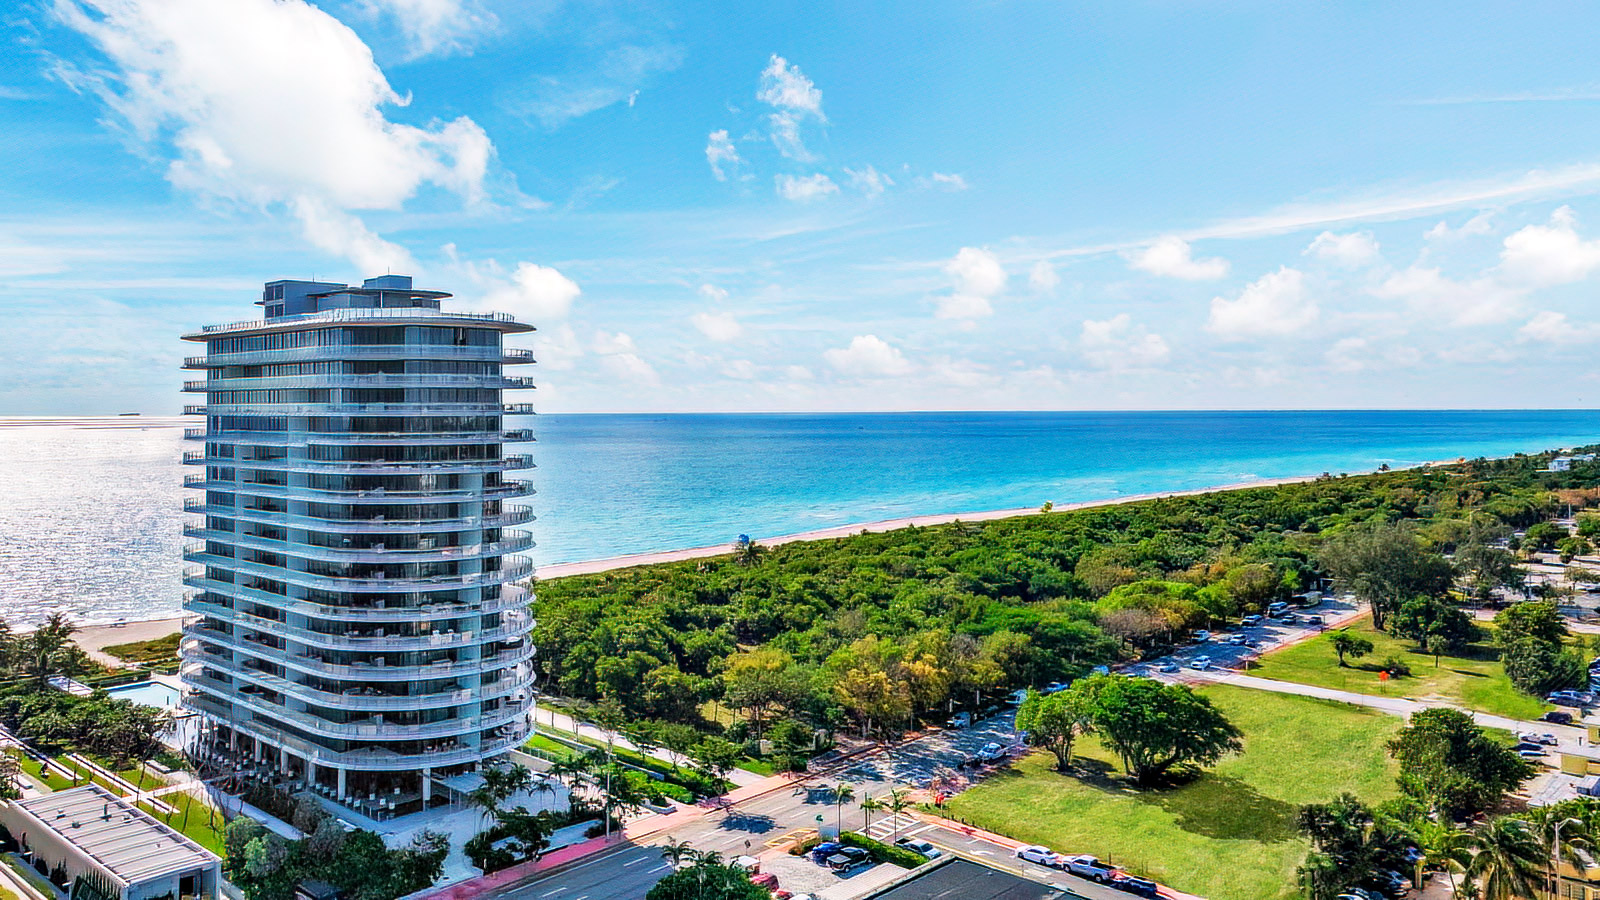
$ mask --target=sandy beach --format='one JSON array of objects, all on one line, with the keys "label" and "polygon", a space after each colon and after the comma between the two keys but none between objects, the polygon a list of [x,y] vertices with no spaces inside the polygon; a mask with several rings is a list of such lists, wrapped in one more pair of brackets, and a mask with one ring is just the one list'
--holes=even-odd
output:
[{"label": "sandy beach", "polygon": [[[840,538],[864,532],[887,532],[911,526],[924,527],[957,522],[978,522],[1040,514],[1040,507],[1029,507],[955,514],[916,516],[865,523],[850,524],[768,538],[756,537],[757,544],[772,546],[794,542]],[[704,547],[643,553],[597,560],[541,566],[536,569],[536,578],[543,579],[598,573],[646,565],[695,559],[731,554],[735,548],[732,542]],[[1192,496],[1218,492],[1310,482],[1321,476],[1295,476],[1245,482],[1180,491],[1157,492],[1097,500],[1055,505],[1051,511],[1060,512],[1110,506],[1170,497]]]},{"label": "sandy beach", "polygon": [[157,639],[180,631],[185,621],[199,617],[190,616],[141,621],[131,621],[121,625],[80,625],[72,637],[93,659],[105,665],[116,667],[121,666],[121,661],[103,652],[107,646]]}]

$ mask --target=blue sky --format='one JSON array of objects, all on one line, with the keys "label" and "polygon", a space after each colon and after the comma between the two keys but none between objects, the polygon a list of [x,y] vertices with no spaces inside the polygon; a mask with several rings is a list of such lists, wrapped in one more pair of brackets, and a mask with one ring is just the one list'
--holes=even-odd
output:
[{"label": "blue sky", "polygon": [[21,3],[0,20],[7,45],[0,79],[0,415],[176,412],[185,329],[251,317],[260,282],[287,276],[351,281],[392,269],[458,295],[458,308],[500,308],[535,322],[541,411],[1437,407],[1583,406],[1594,402],[1600,256],[1600,74],[1592,59],[1600,12],[1568,3],[1283,4],[1178,2],[578,3],[454,0],[59,0]]}]

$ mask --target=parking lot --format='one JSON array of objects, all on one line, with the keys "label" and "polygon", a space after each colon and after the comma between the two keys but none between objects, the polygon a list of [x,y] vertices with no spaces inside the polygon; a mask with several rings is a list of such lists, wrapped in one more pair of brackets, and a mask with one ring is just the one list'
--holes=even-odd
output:
[{"label": "parking lot", "polygon": [[996,743],[1007,749],[1020,746],[1014,727],[1014,711],[1008,711],[978,722],[966,728],[945,730],[884,750],[842,770],[835,777],[848,782],[892,784],[917,788],[933,788],[937,782],[966,776],[961,765],[987,744]]},{"label": "parking lot", "polygon": [[[1238,669],[1244,663],[1274,649],[1307,639],[1331,628],[1336,628],[1358,617],[1360,613],[1353,597],[1325,598],[1316,607],[1292,608],[1287,616],[1280,618],[1261,618],[1260,624],[1244,627],[1220,628],[1212,631],[1207,641],[1188,643],[1168,656],[1124,668],[1127,674],[1175,679],[1185,671],[1191,671],[1195,662],[1204,656],[1213,668]],[[1306,616],[1321,616],[1322,624],[1305,622]],[[1164,664],[1176,665],[1178,672],[1161,672]],[[1236,634],[1249,643],[1232,643]]]}]

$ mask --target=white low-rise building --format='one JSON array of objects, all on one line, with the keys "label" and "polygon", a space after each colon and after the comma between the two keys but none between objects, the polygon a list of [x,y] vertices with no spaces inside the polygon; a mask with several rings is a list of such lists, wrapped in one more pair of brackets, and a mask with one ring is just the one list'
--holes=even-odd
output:
[{"label": "white low-rise building", "polygon": [[0,822],[30,861],[40,864],[46,873],[64,872],[67,891],[72,900],[215,900],[220,879],[220,858],[141,809],[94,784],[27,799],[0,803]]}]

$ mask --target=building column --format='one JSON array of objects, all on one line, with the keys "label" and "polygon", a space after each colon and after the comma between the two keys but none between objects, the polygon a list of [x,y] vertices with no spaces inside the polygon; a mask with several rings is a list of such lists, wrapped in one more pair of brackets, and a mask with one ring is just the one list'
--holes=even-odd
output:
[{"label": "building column", "polygon": [[346,782],[347,770],[340,768],[337,771],[337,792],[338,796],[342,801],[346,796]]},{"label": "building column", "polygon": [[423,809],[427,809],[431,800],[431,786],[432,782],[431,773],[431,768],[423,768],[421,775],[421,793]]},{"label": "building column", "polygon": [[279,748],[278,763],[280,774],[287,774],[291,771],[290,758],[290,752],[285,748]]}]

